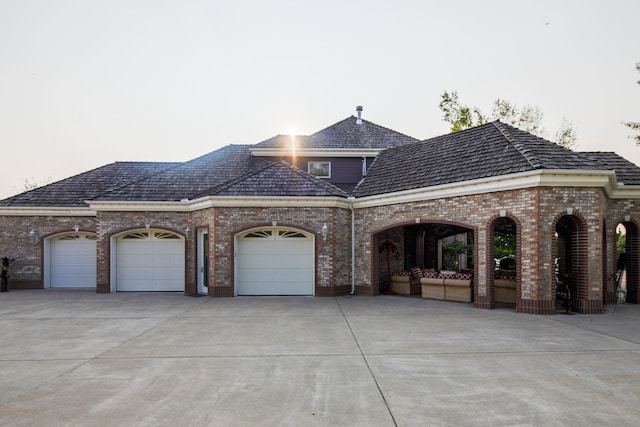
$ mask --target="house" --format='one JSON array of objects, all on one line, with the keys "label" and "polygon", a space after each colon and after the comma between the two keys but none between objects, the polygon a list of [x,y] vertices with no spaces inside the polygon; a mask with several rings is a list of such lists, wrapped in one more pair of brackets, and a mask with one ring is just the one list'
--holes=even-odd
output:
[{"label": "house", "polygon": [[[617,265],[616,228],[622,224],[627,232],[626,251],[627,302],[639,303],[640,168],[614,153],[574,152],[498,121],[422,141],[362,119],[360,106],[356,114],[308,136],[279,135],[253,145],[230,145],[183,163],[116,162],[0,201],[0,255],[13,258],[10,288],[94,287],[98,293],[130,291],[174,291],[220,297],[243,295],[300,295],[331,296],[351,293],[377,295],[395,274],[414,274],[413,281],[446,270],[466,270],[468,299],[479,309],[506,303],[520,313],[555,314],[565,287],[570,293],[571,310],[582,313],[601,313],[605,304],[615,302]],[[507,235],[515,242],[511,270],[503,273],[496,263],[495,237]],[[452,257],[444,249],[454,241],[469,249]],[[457,279],[445,274],[443,291]]]}]

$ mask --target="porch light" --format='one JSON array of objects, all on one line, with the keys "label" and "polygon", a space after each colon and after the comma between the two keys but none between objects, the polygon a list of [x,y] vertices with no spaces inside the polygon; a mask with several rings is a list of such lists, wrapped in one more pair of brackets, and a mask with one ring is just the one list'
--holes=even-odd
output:
[{"label": "porch light", "polygon": [[38,242],[39,238],[39,236],[37,232],[33,229],[29,232],[29,235],[33,243],[35,244]]},{"label": "porch light", "polygon": [[322,236],[324,241],[326,241],[328,236],[328,228],[326,223],[325,223],[322,228],[321,231]]}]

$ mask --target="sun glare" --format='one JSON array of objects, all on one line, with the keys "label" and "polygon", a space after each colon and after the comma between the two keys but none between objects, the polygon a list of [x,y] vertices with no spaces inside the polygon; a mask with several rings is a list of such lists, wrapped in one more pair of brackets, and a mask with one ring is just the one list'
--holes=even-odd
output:
[{"label": "sun glare", "polygon": [[291,148],[292,162],[295,166],[296,162],[296,155],[297,157],[296,148],[296,137],[294,132],[290,132],[291,143],[290,141]]}]

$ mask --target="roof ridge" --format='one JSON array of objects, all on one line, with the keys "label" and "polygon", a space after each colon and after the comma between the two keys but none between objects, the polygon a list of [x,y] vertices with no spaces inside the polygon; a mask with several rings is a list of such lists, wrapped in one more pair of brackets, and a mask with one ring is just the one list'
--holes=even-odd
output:
[{"label": "roof ridge", "polygon": [[496,120],[491,123],[501,134],[524,158],[529,164],[529,165],[535,169],[538,169],[542,167],[539,162],[528,149],[518,142],[516,141],[509,135],[506,132],[502,127],[497,125],[506,125],[499,120]]},{"label": "roof ridge", "polygon": [[[412,139],[419,143],[420,139],[414,137],[409,135],[390,128],[385,126],[380,125],[371,121],[365,119],[361,119],[362,124],[366,124],[392,132]],[[347,121],[352,119],[357,121],[357,116],[351,115],[346,118],[335,123],[309,135],[303,135],[306,136],[311,137],[328,129],[334,127],[339,124]]]}]

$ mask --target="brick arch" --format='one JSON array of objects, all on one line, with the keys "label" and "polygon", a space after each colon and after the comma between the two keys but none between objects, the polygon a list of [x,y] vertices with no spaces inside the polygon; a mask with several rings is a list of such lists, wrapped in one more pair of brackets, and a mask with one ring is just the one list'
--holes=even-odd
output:
[{"label": "brick arch", "polygon": [[495,256],[494,239],[494,235],[497,223],[505,218],[510,220],[515,224],[516,244],[516,252],[515,256],[516,264],[516,275],[515,306],[517,312],[521,301],[521,270],[522,266],[521,245],[521,232],[522,228],[521,223],[518,217],[507,211],[505,215],[496,214],[488,220],[486,240],[485,244],[487,289],[485,296],[476,295],[476,306],[482,308],[494,308],[496,303],[495,296],[495,279],[494,260]]},{"label": "brick arch", "polygon": [[[615,225],[621,224],[625,227],[626,233],[626,276],[627,290],[626,301],[630,303],[640,303],[640,227],[637,220],[628,218],[618,221]],[[617,241],[614,241],[613,246],[614,255],[616,252],[616,245]],[[613,266],[615,272],[618,266]],[[614,257],[615,261],[617,265],[617,257]],[[614,298],[618,296],[616,294]]]},{"label": "brick arch", "polygon": [[463,228],[472,232],[474,237],[472,251],[474,263],[473,268],[474,272],[473,277],[473,288],[477,288],[477,256],[478,241],[477,240],[477,226],[473,226],[462,222],[436,219],[432,220],[421,218],[420,222],[412,221],[402,221],[385,226],[369,232],[370,251],[371,293],[376,296],[379,292],[380,282],[379,278],[380,274],[380,263],[379,242],[379,236],[386,231],[409,226],[432,224],[438,224],[455,226]]},{"label": "brick arch", "polygon": [[[579,212],[568,213],[562,212],[556,215],[552,222],[552,232],[549,236],[552,240],[550,257],[551,265],[555,264],[555,257],[556,243],[558,247],[558,270],[560,274],[568,274],[572,276],[569,283],[571,294],[571,303],[573,311],[588,314],[602,313],[602,299],[594,300],[589,299],[588,273],[589,265],[589,251],[587,221]],[[556,301],[557,277],[552,272],[552,280],[553,286],[552,299]],[[568,228],[564,231],[558,230],[558,226]],[[555,233],[559,234],[557,239]]]}]

